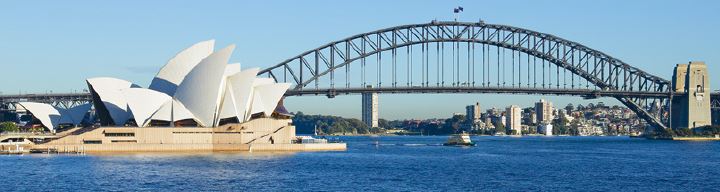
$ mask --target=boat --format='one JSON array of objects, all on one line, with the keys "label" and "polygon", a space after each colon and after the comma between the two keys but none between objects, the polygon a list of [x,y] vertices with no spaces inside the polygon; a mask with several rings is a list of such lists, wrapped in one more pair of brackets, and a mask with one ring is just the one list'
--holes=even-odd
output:
[{"label": "boat", "polygon": [[463,134],[454,134],[449,137],[446,143],[442,144],[445,146],[475,146],[475,143],[471,141],[469,134],[465,133],[461,133]]}]

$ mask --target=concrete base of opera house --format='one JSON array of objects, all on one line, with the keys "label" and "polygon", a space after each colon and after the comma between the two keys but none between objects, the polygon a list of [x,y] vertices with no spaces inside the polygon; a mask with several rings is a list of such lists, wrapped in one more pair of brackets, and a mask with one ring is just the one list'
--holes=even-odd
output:
[{"label": "concrete base of opera house", "polygon": [[310,144],[103,144],[99,145],[81,144],[51,145],[42,144],[32,146],[31,149],[35,151],[50,151],[60,153],[84,153],[107,152],[197,152],[220,151],[244,151],[257,152],[280,151],[294,152],[297,151],[345,151],[347,147],[345,143],[312,143]]},{"label": "concrete base of opera house", "polygon": [[111,127],[85,128],[73,130],[69,133],[58,133],[64,136],[41,143],[29,146],[30,150],[64,153],[122,152],[169,152],[176,151],[180,152],[203,151],[311,151],[346,150],[346,143],[301,143],[295,134],[295,128],[288,119],[260,118],[239,124],[229,124],[213,128],[183,127],[146,127],[142,128],[132,127]]}]

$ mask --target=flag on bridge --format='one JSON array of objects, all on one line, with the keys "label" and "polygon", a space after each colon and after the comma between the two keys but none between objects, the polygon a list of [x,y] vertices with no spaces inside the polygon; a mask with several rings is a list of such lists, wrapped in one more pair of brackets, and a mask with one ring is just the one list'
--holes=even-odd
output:
[{"label": "flag on bridge", "polygon": [[463,11],[464,11],[463,7],[459,6],[460,7],[454,8],[454,13],[459,13]]}]

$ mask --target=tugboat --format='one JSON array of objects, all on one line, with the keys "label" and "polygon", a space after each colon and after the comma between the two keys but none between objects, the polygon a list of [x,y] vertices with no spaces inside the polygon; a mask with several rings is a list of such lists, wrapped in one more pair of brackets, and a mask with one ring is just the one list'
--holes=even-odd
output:
[{"label": "tugboat", "polygon": [[445,146],[475,146],[475,143],[470,140],[470,138],[469,134],[465,133],[460,133],[462,134],[455,134],[450,136],[446,143],[442,144]]}]

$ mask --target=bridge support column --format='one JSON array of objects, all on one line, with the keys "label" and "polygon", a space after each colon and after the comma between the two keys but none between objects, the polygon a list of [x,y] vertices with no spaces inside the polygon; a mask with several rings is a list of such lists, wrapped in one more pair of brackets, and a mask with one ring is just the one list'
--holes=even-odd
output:
[{"label": "bridge support column", "polygon": [[676,94],[672,97],[671,106],[671,126],[673,129],[702,127],[711,124],[711,109],[710,84],[708,75],[707,66],[702,62],[693,61],[688,64],[678,64],[675,68],[672,81],[672,91]]},{"label": "bridge support column", "polygon": [[[372,128],[374,127],[378,127],[378,109],[379,105],[378,98],[378,93],[374,92],[366,92],[362,93],[362,120],[367,126]],[[372,88],[372,86],[368,86],[367,88]]]},{"label": "bridge support column", "polygon": [[711,125],[720,125],[720,108],[713,108],[711,109],[712,121]]}]

